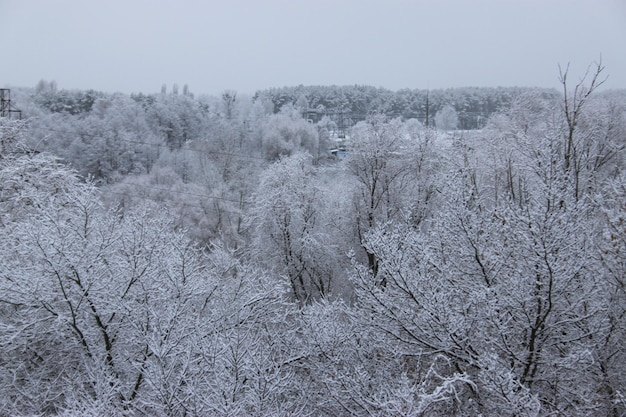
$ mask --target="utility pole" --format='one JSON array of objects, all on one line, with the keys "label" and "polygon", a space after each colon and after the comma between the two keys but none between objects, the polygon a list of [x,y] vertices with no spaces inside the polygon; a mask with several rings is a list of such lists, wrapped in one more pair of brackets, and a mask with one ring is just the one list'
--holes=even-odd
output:
[{"label": "utility pole", "polygon": [[11,104],[11,98],[10,89],[0,89],[0,117],[5,117],[10,119],[14,117],[21,119],[22,117],[22,112]]},{"label": "utility pole", "polygon": [[339,109],[338,128],[338,138],[341,139],[345,139],[346,133],[346,128],[344,118],[344,109],[343,104],[340,110]]},{"label": "utility pole", "polygon": [[429,118],[429,90],[427,90],[426,93],[426,99],[425,118],[425,124],[428,129],[430,127]]}]

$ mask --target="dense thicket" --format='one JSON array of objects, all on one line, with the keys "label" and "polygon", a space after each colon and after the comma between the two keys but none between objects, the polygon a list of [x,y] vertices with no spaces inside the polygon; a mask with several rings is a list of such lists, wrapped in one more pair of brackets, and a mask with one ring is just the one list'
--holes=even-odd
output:
[{"label": "dense thicket", "polygon": [[[617,416],[626,415],[626,219],[626,107],[622,92],[595,93],[603,78],[600,65],[576,85],[562,72],[562,93],[520,89],[479,131],[454,130],[450,108],[440,115],[440,129],[427,128],[418,120],[376,114],[354,124],[339,143],[337,123],[327,116],[312,124],[304,110],[318,103],[300,92],[275,111],[275,102],[264,93],[248,100],[228,90],[220,97],[193,97],[186,87],[181,94],[132,95],[58,92],[55,83],[41,82],[34,91],[22,90],[14,94],[28,120],[0,122],[0,415],[272,415],[378,415]],[[346,150],[334,157],[327,151],[336,145]]]}]

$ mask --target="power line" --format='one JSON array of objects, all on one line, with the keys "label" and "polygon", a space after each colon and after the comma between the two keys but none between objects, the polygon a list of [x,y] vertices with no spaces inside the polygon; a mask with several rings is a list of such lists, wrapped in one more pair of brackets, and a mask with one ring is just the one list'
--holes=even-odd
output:
[{"label": "power line", "polygon": [[214,199],[232,202],[239,204],[251,204],[251,202],[226,198],[224,197],[212,196],[201,194],[191,193],[183,191],[171,190],[163,188],[147,185],[125,182],[120,183],[120,185],[127,185],[152,189],[164,192],[169,192],[197,197],[210,199]]},{"label": "power line", "polygon": [[[124,182],[119,185],[127,185],[137,187],[141,187],[156,190],[167,193],[171,193],[187,195],[202,198],[231,202],[243,205],[252,204],[248,201],[231,199],[225,197],[213,196],[169,189],[147,185],[132,183],[128,182]],[[229,156],[265,160],[265,158],[248,155],[225,153],[215,151],[205,151],[189,148],[178,148],[181,150],[187,150],[202,153],[211,153]],[[51,131],[57,133],[72,134],[80,136],[81,135],[92,137],[96,137],[106,139],[102,135],[98,135],[86,133],[75,132],[49,128],[37,127],[32,127],[35,129]],[[159,144],[123,139],[120,138],[119,140],[130,143],[170,148],[164,144]],[[126,195],[123,193],[117,192],[102,189],[103,191]],[[201,206],[186,204],[186,205],[198,208],[205,208]],[[234,212],[229,212],[233,214],[238,214]]]},{"label": "power line", "polygon": [[[117,184],[121,186],[125,185],[156,190],[161,192],[179,194],[202,198],[225,201],[235,203],[241,205],[250,205],[254,203],[244,200],[237,200],[229,198],[188,192],[163,188],[154,186],[127,182],[122,182]],[[177,148],[180,150],[187,150],[201,153],[216,154],[220,155],[270,161],[268,158],[242,154],[226,153],[215,151],[206,151],[190,148]],[[101,135],[41,127],[31,127],[34,129],[49,131],[80,136],[80,135],[107,139]],[[129,140],[128,139],[118,138],[120,141],[137,144],[169,148],[167,144],[160,144]],[[102,192],[127,196],[127,193],[117,192],[108,189],[100,188]],[[182,203],[182,205],[204,209],[206,207],[192,204]],[[220,211],[237,215],[241,215],[241,213],[220,209]],[[152,198],[134,195],[133,197],[148,199],[154,201],[158,201]]]},{"label": "power line", "polygon": [[[209,206],[203,206],[195,204],[185,203],[173,201],[169,201],[179,206],[199,208],[199,209],[212,211],[218,214],[223,213],[227,213],[238,216],[242,216],[244,212],[236,212],[220,208],[219,210],[213,207]],[[130,197],[127,193],[115,191],[108,189],[99,189],[100,192],[106,194],[113,194],[120,195],[126,197]],[[162,203],[164,202],[148,196],[136,195],[132,195],[131,198],[137,198],[145,200],[149,200],[158,203]]]},{"label": "power line", "polygon": [[[244,154],[232,153],[209,150],[203,150],[186,147],[173,148],[182,151],[190,151],[205,154],[209,154],[232,157],[267,161],[272,162],[273,160],[269,158]],[[85,132],[70,131],[43,127],[31,127],[31,129],[55,132],[69,135],[80,136],[78,137],[84,136],[103,139],[107,139],[106,137],[100,134],[93,134]],[[116,139],[120,141],[140,145],[155,146],[153,147],[165,148],[171,151],[174,150],[169,145],[162,143],[155,143],[119,138]]]}]

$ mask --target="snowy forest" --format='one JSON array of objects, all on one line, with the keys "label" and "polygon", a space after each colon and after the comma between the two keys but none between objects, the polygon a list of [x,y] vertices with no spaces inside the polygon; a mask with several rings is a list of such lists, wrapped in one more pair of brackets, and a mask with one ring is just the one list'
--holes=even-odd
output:
[{"label": "snowy forest", "polygon": [[0,415],[106,416],[626,416],[626,90],[603,90],[604,67],[593,64],[582,77],[559,70],[560,90],[528,88],[480,88],[393,91],[365,86],[271,88],[246,97],[227,89],[219,96],[197,96],[187,87],[165,86],[156,94],[116,94],[59,89],[54,81],[43,80],[31,88],[12,88],[12,102],[23,118],[0,118]]}]

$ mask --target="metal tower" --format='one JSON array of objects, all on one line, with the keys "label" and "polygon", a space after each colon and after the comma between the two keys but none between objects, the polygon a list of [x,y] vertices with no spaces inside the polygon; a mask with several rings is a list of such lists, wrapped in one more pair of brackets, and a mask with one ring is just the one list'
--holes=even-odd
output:
[{"label": "metal tower", "polygon": [[11,104],[11,98],[10,89],[0,89],[0,117],[15,118],[22,119],[22,112]]}]

